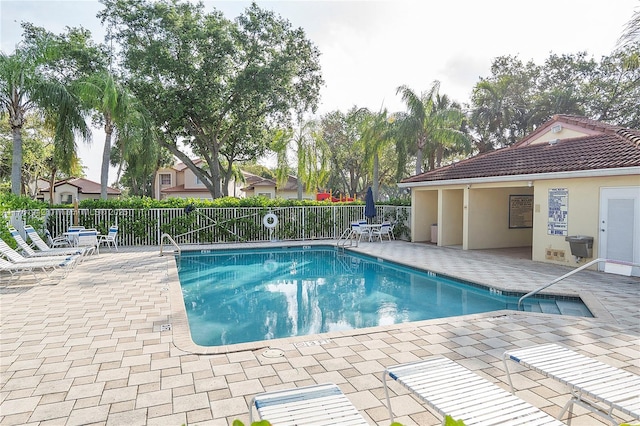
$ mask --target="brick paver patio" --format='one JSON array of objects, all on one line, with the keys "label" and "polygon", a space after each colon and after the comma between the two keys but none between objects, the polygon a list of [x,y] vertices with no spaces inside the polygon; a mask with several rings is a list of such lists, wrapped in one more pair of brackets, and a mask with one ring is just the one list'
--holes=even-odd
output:
[{"label": "brick paver patio", "polygon": [[[4,275],[0,284],[0,425],[230,425],[236,418],[248,423],[248,402],[256,392],[328,382],[335,382],[371,424],[389,425],[389,418],[380,376],[385,366],[412,361],[434,354],[443,354],[508,390],[501,356],[505,349],[557,341],[579,352],[635,373],[640,374],[640,279],[589,271],[582,271],[549,289],[554,293],[581,295],[597,318],[588,318],[505,311],[290,339],[283,339],[214,349],[197,347],[189,338],[174,257],[158,255],[158,247],[104,252],[85,261],[55,286],[26,277],[10,284]],[[478,282],[499,289],[531,290],[569,271],[566,267],[537,263],[481,251],[467,251],[394,241],[381,243],[361,243],[358,251]],[[538,374],[515,367],[517,395],[553,415],[557,415],[570,396],[564,387]],[[441,423],[425,406],[393,382],[392,401],[397,420],[408,425],[437,425]],[[602,425],[602,419],[576,406],[574,425]]]}]

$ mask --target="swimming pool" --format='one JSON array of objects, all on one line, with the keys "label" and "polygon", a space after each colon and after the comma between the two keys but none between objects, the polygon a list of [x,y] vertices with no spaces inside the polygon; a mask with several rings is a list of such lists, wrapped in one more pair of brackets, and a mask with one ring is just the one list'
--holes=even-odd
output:
[{"label": "swimming pool", "polygon": [[[185,252],[177,258],[179,275],[192,341],[201,346],[216,346],[362,328],[516,308],[520,294],[508,294],[492,289],[356,253],[337,249],[331,246],[300,246],[262,249],[220,250]],[[558,303],[574,315],[592,316],[579,299],[532,298],[526,301],[525,310],[553,313],[561,313]]]}]

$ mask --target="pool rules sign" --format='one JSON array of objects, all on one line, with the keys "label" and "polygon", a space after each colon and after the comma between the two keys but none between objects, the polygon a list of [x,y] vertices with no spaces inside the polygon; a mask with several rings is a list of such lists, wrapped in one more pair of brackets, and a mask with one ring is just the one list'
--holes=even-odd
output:
[{"label": "pool rules sign", "polygon": [[549,188],[548,203],[548,223],[547,227],[549,235],[557,235],[564,236],[568,235],[568,188]]}]

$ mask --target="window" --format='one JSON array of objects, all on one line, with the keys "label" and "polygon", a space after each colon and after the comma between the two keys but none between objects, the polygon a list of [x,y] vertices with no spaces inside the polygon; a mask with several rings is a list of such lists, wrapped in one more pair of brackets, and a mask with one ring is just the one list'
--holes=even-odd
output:
[{"label": "window", "polygon": [[171,185],[171,174],[161,173],[160,176],[160,184],[164,186],[168,186]]},{"label": "window", "polygon": [[271,199],[271,193],[262,193],[258,192],[257,195],[258,196],[259,196]]},{"label": "window", "polygon": [[195,184],[198,185],[202,185],[202,182],[198,176],[196,174],[195,179]]},{"label": "window", "polygon": [[61,194],[61,204],[72,204],[73,202],[73,194]]}]

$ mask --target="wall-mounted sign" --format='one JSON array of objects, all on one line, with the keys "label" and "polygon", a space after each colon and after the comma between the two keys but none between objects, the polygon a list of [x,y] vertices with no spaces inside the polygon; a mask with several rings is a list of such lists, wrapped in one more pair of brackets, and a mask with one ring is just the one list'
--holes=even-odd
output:
[{"label": "wall-mounted sign", "polygon": [[533,228],[533,195],[509,195],[509,228]]},{"label": "wall-mounted sign", "polygon": [[557,235],[564,236],[568,235],[568,188],[549,188],[548,203],[548,229],[547,233],[550,235]]}]

